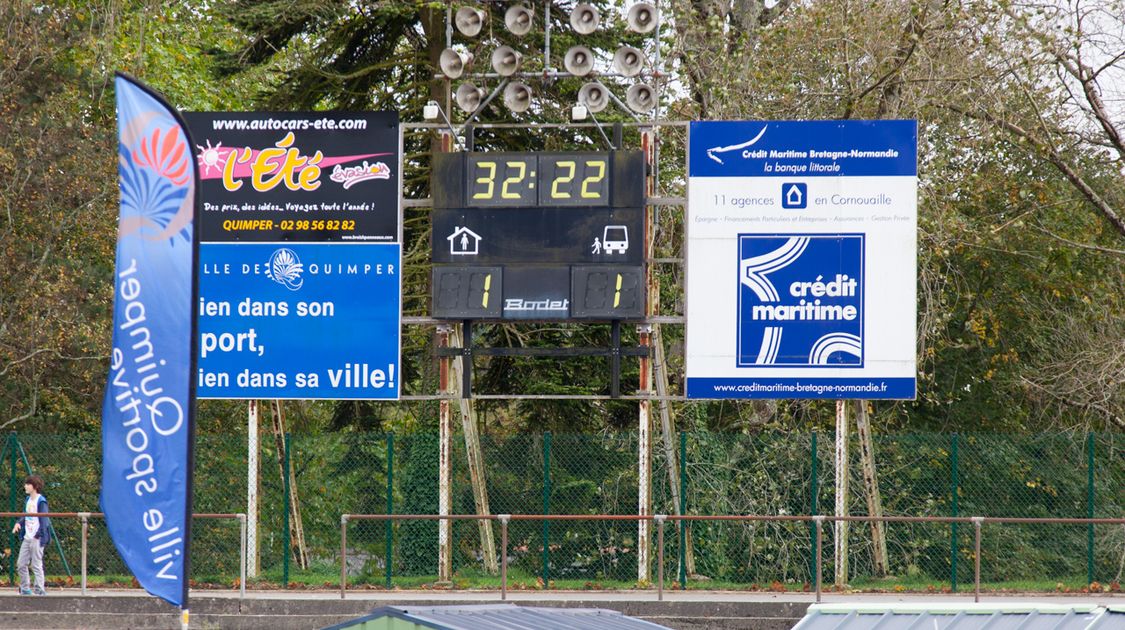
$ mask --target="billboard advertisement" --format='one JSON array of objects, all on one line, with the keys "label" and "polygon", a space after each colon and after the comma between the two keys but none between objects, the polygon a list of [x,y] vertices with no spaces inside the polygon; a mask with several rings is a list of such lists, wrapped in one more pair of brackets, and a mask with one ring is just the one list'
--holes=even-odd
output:
[{"label": "billboard advertisement", "polygon": [[686,391],[688,398],[807,398],[912,399],[916,396],[915,366],[917,186],[917,130],[915,121],[721,121],[692,123],[690,141],[687,266]]},{"label": "billboard advertisement", "polygon": [[188,114],[201,179],[199,362],[194,378],[199,398],[242,399],[398,399],[400,381],[401,244],[400,155],[397,112],[206,112]]}]

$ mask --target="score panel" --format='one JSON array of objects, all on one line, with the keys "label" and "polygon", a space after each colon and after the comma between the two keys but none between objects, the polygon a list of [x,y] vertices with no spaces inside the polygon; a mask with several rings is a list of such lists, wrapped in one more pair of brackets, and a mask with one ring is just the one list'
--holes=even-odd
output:
[{"label": "score panel", "polygon": [[541,320],[575,319],[602,320],[643,319],[645,312],[644,266],[618,265],[535,265],[483,266],[435,265],[433,269],[433,316],[440,319]]},{"label": "score panel", "polygon": [[573,318],[608,319],[619,319],[640,318],[644,316],[645,300],[645,282],[643,266],[620,266],[594,265],[592,266],[574,266],[571,271],[572,299],[571,314]]},{"label": "score panel", "polygon": [[478,319],[495,319],[501,316],[501,304],[503,292],[503,275],[501,267],[470,266],[433,266],[433,298],[432,313],[435,318]]}]

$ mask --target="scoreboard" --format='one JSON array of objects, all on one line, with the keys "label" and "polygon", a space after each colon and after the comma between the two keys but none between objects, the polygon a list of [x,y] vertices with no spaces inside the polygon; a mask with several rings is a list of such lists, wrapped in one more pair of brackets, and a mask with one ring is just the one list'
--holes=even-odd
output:
[{"label": "scoreboard", "polygon": [[605,152],[441,153],[434,155],[432,188],[434,205],[432,219],[433,315],[439,319],[554,320],[562,319],[619,320],[645,317],[645,226],[644,163],[641,151]]}]

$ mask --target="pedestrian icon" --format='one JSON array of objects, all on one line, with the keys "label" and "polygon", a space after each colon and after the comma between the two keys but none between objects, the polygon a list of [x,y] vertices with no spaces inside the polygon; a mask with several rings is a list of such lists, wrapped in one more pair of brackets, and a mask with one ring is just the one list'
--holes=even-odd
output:
[{"label": "pedestrian icon", "polygon": [[595,237],[592,248],[592,253],[596,255],[601,253],[602,246],[600,241],[598,237]]},{"label": "pedestrian icon", "polygon": [[479,244],[482,237],[466,227],[459,226],[446,238],[450,243],[450,251],[451,255],[477,255],[479,252]]}]

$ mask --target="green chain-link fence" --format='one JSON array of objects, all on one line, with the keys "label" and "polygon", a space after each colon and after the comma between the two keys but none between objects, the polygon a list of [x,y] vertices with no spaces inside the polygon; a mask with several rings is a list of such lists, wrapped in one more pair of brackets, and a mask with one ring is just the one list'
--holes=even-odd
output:
[{"label": "green chain-link fence", "polygon": [[[876,435],[877,475],[886,516],[1121,517],[1125,514],[1125,439],[1121,434],[955,435]],[[309,566],[301,569],[294,555],[287,564],[286,495],[276,441],[263,438],[260,460],[259,579],[276,583],[287,579],[314,585],[338,585],[340,514],[435,514],[438,510],[438,437],[430,433],[398,435],[345,433],[291,436],[288,457],[294,472]],[[687,514],[832,514],[834,502],[834,451],[832,435],[681,433],[667,446],[658,437],[653,449],[653,513],[675,514],[673,485],[683,484]],[[639,500],[636,434],[527,434],[508,437],[483,436],[481,444],[490,514],[635,514]],[[665,575],[704,586],[799,585],[811,582],[813,541],[808,523],[695,523],[691,528],[691,575],[682,569],[679,524],[670,524],[665,535]],[[1125,569],[1125,526],[990,524],[983,530],[982,579],[997,583],[1119,582]],[[637,582],[637,526],[635,522],[516,522],[509,529],[510,581],[533,588],[545,580],[558,585],[627,585]],[[358,520],[348,527],[348,575],[351,584],[408,586],[436,581],[438,528],[436,521],[397,523]],[[973,527],[934,523],[887,523],[886,532],[891,584],[965,585],[972,581]],[[44,477],[53,512],[97,511],[101,436],[20,434],[17,439],[34,471]],[[233,513],[246,511],[246,436],[201,435],[196,447],[195,511]],[[197,519],[193,526],[193,580],[231,586],[238,582],[239,522]],[[454,581],[466,585],[498,583],[487,562],[480,527],[471,521],[452,524]],[[89,572],[93,581],[130,581],[99,519],[90,519]],[[61,547],[47,554],[47,572],[57,582],[79,573],[80,527],[78,520],[56,519]],[[849,583],[877,586],[869,524],[851,523]],[[452,513],[474,513],[475,500],[461,435],[453,443]],[[22,510],[23,461],[0,461],[9,503]],[[866,495],[857,457],[852,463],[850,514],[866,515]],[[834,580],[833,527],[824,527],[825,581]],[[2,560],[6,580],[11,566],[10,538]],[[667,452],[683,463],[669,474]],[[493,546],[499,550],[499,527],[492,525]]]}]

